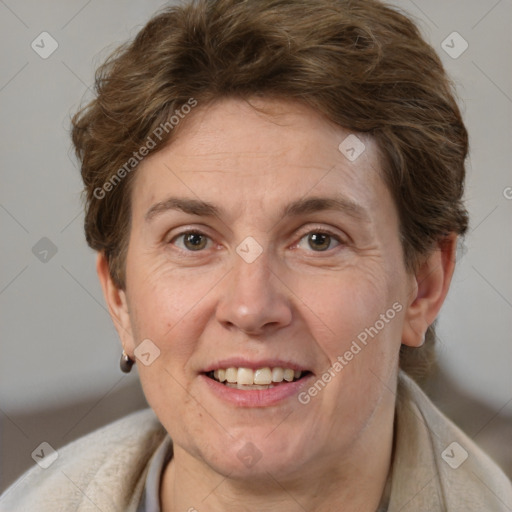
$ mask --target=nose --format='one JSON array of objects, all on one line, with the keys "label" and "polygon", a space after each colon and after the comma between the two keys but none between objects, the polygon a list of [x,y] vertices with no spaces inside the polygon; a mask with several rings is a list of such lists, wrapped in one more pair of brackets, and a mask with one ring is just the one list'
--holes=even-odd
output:
[{"label": "nose", "polygon": [[255,261],[248,263],[236,254],[233,270],[226,276],[227,283],[223,290],[223,295],[218,305],[216,314],[218,320],[226,329],[239,329],[248,334],[256,336],[270,333],[290,324],[292,317],[292,313],[288,289],[271,269],[268,258],[264,251]]}]

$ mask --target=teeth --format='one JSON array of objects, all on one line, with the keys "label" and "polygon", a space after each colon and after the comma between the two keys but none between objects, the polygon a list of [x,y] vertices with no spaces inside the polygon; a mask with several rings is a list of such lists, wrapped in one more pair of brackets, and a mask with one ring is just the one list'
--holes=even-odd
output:
[{"label": "teeth", "polygon": [[284,372],[283,368],[277,367],[272,369],[272,381],[275,382],[282,382],[284,378]]},{"label": "teeth", "polygon": [[254,370],[242,367],[238,368],[234,367],[230,367],[226,369],[217,369],[213,371],[213,375],[214,379],[220,382],[224,382],[228,385],[235,384],[229,387],[252,386],[257,390],[261,386],[264,388],[274,383],[279,383],[283,381],[291,382],[298,379],[302,376],[302,371],[288,368],[274,367],[276,368],[265,367]]},{"label": "teeth", "polygon": [[244,390],[251,389],[251,390],[260,389],[267,389],[275,387],[272,385],[253,385],[249,386],[245,385],[237,384],[226,383],[225,385],[232,388]]},{"label": "teeth", "polygon": [[254,384],[254,372],[252,369],[246,368],[238,368],[237,381],[238,384],[246,385],[250,385]]},{"label": "teeth", "polygon": [[236,368],[232,367],[231,367],[227,369],[226,370],[225,376],[228,383],[235,383],[237,382],[237,378],[238,372]]},{"label": "teeth", "polygon": [[259,385],[270,385],[272,381],[272,372],[270,368],[266,367],[261,369],[257,369],[254,373],[254,384]]},{"label": "teeth", "polygon": [[294,370],[290,369],[286,368],[288,369],[284,369],[284,380],[288,381],[289,382],[293,381],[294,377]]}]

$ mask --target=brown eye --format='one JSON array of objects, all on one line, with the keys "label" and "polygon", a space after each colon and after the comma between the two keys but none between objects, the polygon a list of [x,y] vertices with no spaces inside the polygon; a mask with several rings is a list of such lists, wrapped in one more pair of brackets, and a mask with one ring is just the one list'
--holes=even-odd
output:
[{"label": "brown eye", "polygon": [[306,239],[309,247],[315,252],[324,252],[330,249],[336,247],[331,247],[333,241],[335,241],[337,245],[341,245],[341,241],[338,236],[331,233],[317,230],[318,231],[312,231],[303,236],[300,241],[298,245],[300,246],[301,242]]},{"label": "brown eye", "polygon": [[192,252],[199,252],[207,246],[208,238],[205,234],[195,231],[188,231],[190,232],[185,232],[178,235],[170,242],[173,243],[177,240],[183,239],[183,243],[181,247],[178,245],[180,249]]},{"label": "brown eye", "polygon": [[184,242],[186,247],[192,250],[196,250],[204,248],[206,245],[206,239],[203,235],[196,233],[189,233],[184,236]]},{"label": "brown eye", "polygon": [[317,249],[321,251],[327,250],[329,247],[331,239],[330,235],[322,233],[312,233],[308,235],[308,241],[311,247]]}]

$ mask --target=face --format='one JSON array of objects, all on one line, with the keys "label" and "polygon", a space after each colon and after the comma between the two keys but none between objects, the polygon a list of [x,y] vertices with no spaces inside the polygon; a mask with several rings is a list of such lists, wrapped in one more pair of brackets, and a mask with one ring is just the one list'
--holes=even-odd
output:
[{"label": "face", "polygon": [[328,122],[306,106],[281,101],[261,100],[252,102],[268,112],[259,112],[245,102],[231,99],[194,109],[170,145],[141,162],[133,186],[132,221],[126,265],[126,291],[120,293],[126,312],[120,334],[125,348],[130,355],[142,341],[147,365],[138,360],[137,366],[147,400],[174,441],[176,457],[187,457],[220,473],[242,478],[271,472],[278,479],[317,467],[339,464],[394,406],[389,390],[395,382],[406,312],[414,288],[403,261],[396,207],[382,178],[377,148],[371,138],[358,135],[363,152],[352,137],[340,151],[339,147],[350,133]]}]

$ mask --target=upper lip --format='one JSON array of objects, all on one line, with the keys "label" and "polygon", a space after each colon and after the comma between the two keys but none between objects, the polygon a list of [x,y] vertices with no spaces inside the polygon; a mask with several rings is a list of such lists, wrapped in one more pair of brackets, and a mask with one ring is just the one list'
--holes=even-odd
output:
[{"label": "upper lip", "polygon": [[226,369],[231,367],[242,368],[249,368],[254,370],[267,367],[271,368],[282,367],[305,372],[306,371],[312,371],[304,365],[287,360],[271,358],[266,359],[252,360],[242,357],[231,357],[231,358],[220,360],[209,365],[201,372],[206,373],[219,369]]}]

